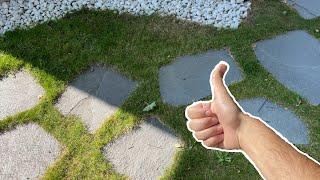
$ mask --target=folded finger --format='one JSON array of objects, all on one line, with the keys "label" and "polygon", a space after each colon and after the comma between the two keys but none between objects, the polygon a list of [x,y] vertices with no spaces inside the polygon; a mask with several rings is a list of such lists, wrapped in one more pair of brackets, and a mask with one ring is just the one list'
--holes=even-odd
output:
[{"label": "folded finger", "polygon": [[199,119],[193,119],[189,121],[188,120],[188,125],[189,129],[190,129],[194,131],[201,131],[215,125],[219,122],[216,116],[212,116],[214,117],[207,117]]},{"label": "folded finger", "polygon": [[204,130],[195,132],[195,134],[194,134],[198,141],[199,140],[206,140],[212,137],[222,133],[223,131],[222,126],[219,124],[216,125],[211,127]]},{"label": "folded finger", "polygon": [[211,137],[208,139],[204,141],[203,142],[202,144],[207,147],[220,147],[222,142],[223,142],[224,136],[224,134],[221,134]]},{"label": "folded finger", "polygon": [[202,103],[196,103],[198,104],[188,106],[186,109],[186,114],[189,119],[198,119],[210,116],[214,115],[213,114],[210,109],[210,108],[208,109],[203,107]]}]

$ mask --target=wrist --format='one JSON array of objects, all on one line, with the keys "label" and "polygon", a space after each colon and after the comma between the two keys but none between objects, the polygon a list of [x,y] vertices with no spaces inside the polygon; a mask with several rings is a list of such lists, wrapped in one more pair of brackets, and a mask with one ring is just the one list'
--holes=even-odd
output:
[{"label": "wrist", "polygon": [[242,149],[243,149],[244,141],[243,143],[244,139],[245,135],[244,135],[248,128],[250,122],[249,122],[251,118],[250,117],[250,116],[242,112],[241,112],[239,116],[240,123],[239,127],[238,127],[236,132],[239,145],[239,148]]}]

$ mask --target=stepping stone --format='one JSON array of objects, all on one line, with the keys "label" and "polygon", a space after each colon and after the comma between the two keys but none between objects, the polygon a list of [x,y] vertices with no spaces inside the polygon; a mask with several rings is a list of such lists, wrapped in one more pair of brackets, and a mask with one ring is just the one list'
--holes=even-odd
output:
[{"label": "stepping stone", "polygon": [[226,84],[229,85],[232,83],[240,81],[243,79],[242,74],[240,69],[233,58],[226,50],[214,51],[211,50],[204,53],[196,55],[179,57],[171,64],[160,68],[159,76],[160,86],[160,90],[161,96],[164,102],[177,106],[182,105],[186,105],[210,95],[211,93],[209,81],[211,72],[214,67],[222,60],[223,60],[229,63],[230,67],[229,73],[226,77]]},{"label": "stepping stone", "polygon": [[116,111],[123,103],[134,89],[137,85],[137,83],[129,80],[115,71],[101,67],[96,66],[82,75],[68,86],[65,92],[63,93],[56,106],[61,112],[64,115],[72,114],[81,117],[90,132],[92,133],[100,127],[102,123]]},{"label": "stepping stone", "polygon": [[44,174],[46,170],[58,157],[61,153],[61,147],[57,140],[56,140],[46,132],[42,128],[35,124],[26,124],[28,125],[19,126],[15,129],[4,133],[0,135],[0,179],[40,179]]},{"label": "stepping stone", "polygon": [[20,71],[14,75],[10,75],[10,76],[1,80],[0,81],[0,120],[3,120],[4,118],[29,109],[35,106],[39,102],[39,97],[43,95],[44,91],[42,87],[37,84],[36,80],[25,71]]},{"label": "stepping stone", "polygon": [[288,4],[292,6],[295,10],[296,9],[301,16],[306,19],[312,19],[320,16],[320,1],[318,0],[288,0]]},{"label": "stepping stone", "polygon": [[176,145],[181,143],[179,139],[165,126],[158,120],[153,117],[142,124],[131,132],[124,135],[104,147],[103,152],[107,160],[111,162],[114,166],[115,170],[120,173],[128,176],[133,179],[158,179],[158,177],[163,175],[165,169],[173,163],[173,157],[176,151]]},{"label": "stepping stone", "polygon": [[239,103],[243,108],[247,112],[255,116],[259,117],[276,130],[285,137],[291,142],[295,144],[308,144],[308,131],[307,127],[303,121],[290,111],[263,98],[256,98],[252,99],[247,99],[239,101]]},{"label": "stepping stone", "polygon": [[311,104],[316,105],[320,104],[320,64],[320,41],[303,31],[293,31],[283,35],[281,35],[269,40],[262,41],[257,43],[254,49],[256,55],[261,64],[279,81],[289,89],[299,94],[308,100]]}]

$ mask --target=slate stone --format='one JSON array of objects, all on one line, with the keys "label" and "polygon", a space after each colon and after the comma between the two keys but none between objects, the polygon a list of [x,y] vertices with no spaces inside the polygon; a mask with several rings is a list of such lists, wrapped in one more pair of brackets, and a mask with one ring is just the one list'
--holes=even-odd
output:
[{"label": "slate stone", "polygon": [[292,6],[295,10],[296,9],[301,16],[306,19],[312,19],[320,16],[320,1],[318,0],[288,0],[288,4]]},{"label": "slate stone", "polygon": [[241,71],[232,57],[226,50],[214,51],[211,50],[204,53],[196,55],[179,57],[171,64],[160,68],[159,76],[161,96],[164,102],[177,106],[180,105],[186,105],[210,95],[211,93],[209,81],[211,72],[214,67],[222,60],[223,60],[229,63],[230,67],[229,73],[226,77],[226,84],[229,85],[232,83],[240,81],[243,79]]},{"label": "slate stone", "polygon": [[37,84],[36,80],[25,71],[19,71],[15,75],[11,75],[1,80],[0,81],[0,120],[3,120],[5,117],[13,115],[19,112],[27,110],[33,107],[38,103],[39,99],[44,93],[43,88]]},{"label": "slate stone", "polygon": [[28,124],[26,125],[16,127],[16,129],[9,131],[0,134],[0,179],[40,179],[41,176],[43,176],[47,168],[51,166],[61,153],[62,146],[56,140],[36,124]]},{"label": "slate stone", "polygon": [[258,42],[254,51],[260,62],[275,78],[291,90],[296,92],[308,100],[311,104],[316,105],[320,104],[320,55],[320,41],[303,31],[293,31],[283,35],[281,35],[269,40]]},{"label": "slate stone", "polygon": [[154,118],[150,118],[150,119],[140,125],[132,131],[122,136],[104,147],[103,152],[107,160],[112,163],[116,171],[120,173],[128,176],[133,179],[158,179],[158,177],[163,175],[165,169],[173,163],[173,157],[176,151],[176,145],[180,143],[179,138],[174,135],[173,132],[158,120]]},{"label": "slate stone", "polygon": [[90,133],[92,133],[101,126],[101,124],[117,110],[123,103],[134,89],[137,85],[137,83],[126,78],[113,70],[104,68],[103,67],[95,66],[90,70],[80,76],[68,86],[66,90],[59,99],[56,106],[64,116],[70,114],[79,116],[83,121],[87,127]]},{"label": "slate stone", "polygon": [[247,112],[251,114],[260,118],[267,123],[285,137],[291,142],[295,144],[309,144],[308,137],[308,131],[307,127],[303,121],[293,113],[291,111],[287,110],[282,107],[267,100],[263,98],[255,98],[253,99],[247,99],[239,101],[239,103],[243,108]]}]

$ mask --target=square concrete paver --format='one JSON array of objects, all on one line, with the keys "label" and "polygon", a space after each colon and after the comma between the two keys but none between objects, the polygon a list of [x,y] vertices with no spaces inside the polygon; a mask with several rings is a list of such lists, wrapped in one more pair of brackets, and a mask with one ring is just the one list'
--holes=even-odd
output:
[{"label": "square concrete paver", "polygon": [[45,171],[56,159],[60,155],[61,147],[57,140],[56,140],[42,129],[42,128],[35,124],[29,124],[25,125],[16,127],[16,129],[0,134],[0,179],[40,179],[41,176],[44,175]]},{"label": "square concrete paver", "polygon": [[141,124],[139,127],[115,140],[116,141],[109,143],[105,148],[104,146],[103,152],[108,160],[113,164],[116,171],[120,173],[128,176],[133,179],[137,179],[141,180],[148,179],[157,179],[164,173],[165,169],[173,163],[173,157],[176,151],[176,144],[181,143],[178,137],[177,137],[165,126],[158,120],[154,118],[152,118],[147,121]]},{"label": "square concrete paver", "polygon": [[239,103],[243,108],[244,110],[253,115],[259,117],[267,123],[272,127],[279,132],[291,142],[295,144],[308,144],[308,131],[307,127],[303,121],[290,111],[286,110],[282,107],[271,102],[263,98],[256,98],[252,99],[248,99],[239,101]]},{"label": "square concrete paver", "polygon": [[292,6],[295,10],[296,9],[301,16],[306,19],[312,19],[320,16],[320,1],[318,0],[288,0],[288,4]]},{"label": "square concrete paver", "polygon": [[279,81],[289,89],[296,92],[308,100],[311,104],[316,105],[320,104],[320,55],[320,41],[304,31],[293,31],[286,34],[278,36],[272,39],[262,41],[257,43],[254,49],[256,55],[261,64]]},{"label": "square concrete paver", "polygon": [[95,66],[90,70],[83,74],[77,79],[68,86],[65,92],[64,92],[56,105],[63,115],[71,114],[80,116],[83,121],[91,133],[100,127],[104,120],[112,115],[125,100],[137,85],[137,83],[132,81],[128,79],[116,72],[112,70],[101,67]]},{"label": "square concrete paver", "polygon": [[159,74],[160,88],[161,96],[164,102],[177,106],[180,105],[186,105],[210,95],[211,93],[209,81],[211,72],[214,67],[222,60],[223,60],[229,63],[230,67],[229,73],[226,77],[226,84],[229,85],[232,83],[240,81],[243,79],[241,71],[232,57],[226,50],[214,51],[209,51],[197,55],[189,56],[185,56],[177,58],[172,64],[165,66],[161,68]]},{"label": "square concrete paver", "polygon": [[33,107],[38,103],[40,96],[44,94],[43,88],[37,84],[36,80],[25,71],[20,71],[15,74],[1,80],[0,81],[0,120],[8,116],[10,116]]}]

